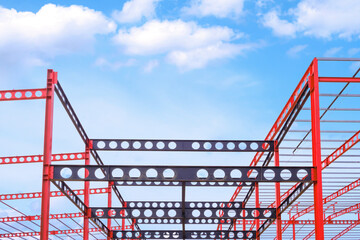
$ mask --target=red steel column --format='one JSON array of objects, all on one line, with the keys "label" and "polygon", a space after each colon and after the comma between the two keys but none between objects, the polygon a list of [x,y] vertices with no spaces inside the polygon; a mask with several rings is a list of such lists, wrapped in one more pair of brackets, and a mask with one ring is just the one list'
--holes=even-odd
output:
[{"label": "red steel column", "polygon": [[317,59],[315,58],[312,63],[312,69],[310,73],[309,82],[311,101],[311,113],[312,135],[312,150],[314,173],[314,185],[314,203],[315,225],[315,232],[317,240],[324,240],[324,232],[323,209],[322,179],[321,154],[320,121],[320,115],[319,92],[318,65]]},{"label": "red steel column", "polygon": [[50,202],[50,184],[51,170],[50,168],[52,152],[52,145],[53,123],[53,117],[54,95],[54,86],[57,82],[57,73],[50,69],[49,69],[47,73],[47,79],[46,100],[45,121],[44,144],[44,151],[43,170],[42,191],[41,214],[40,239],[43,240],[48,240],[49,224]]},{"label": "red steel column", "polygon": [[[89,207],[90,193],[90,183],[89,181],[85,181],[84,184],[84,202],[87,207]],[[83,238],[84,240],[88,240],[89,238],[89,217],[87,212],[85,215],[84,213],[84,224],[83,229],[84,227]],[[85,153],[85,165],[90,165],[90,148],[92,148],[92,141],[90,141],[86,144]],[[88,175],[88,171],[86,169],[84,175],[86,176]]]},{"label": "red steel column", "polygon": [[[259,193],[259,183],[257,182],[255,182],[255,206],[256,208],[260,208]],[[260,226],[260,220],[258,219],[254,220],[256,221],[256,230],[258,230]],[[257,236],[256,239],[259,240],[260,240],[260,236]]]},{"label": "red steel column", "polygon": [[[275,185],[275,189],[276,207],[276,224],[277,240],[282,240],[282,234],[281,221],[280,208],[279,208],[281,203],[280,192],[280,182],[276,182]],[[280,164],[278,163],[280,162],[279,157],[279,152],[278,143],[276,140],[275,145],[274,153],[275,157],[275,165],[277,168]]]},{"label": "red steel column", "polygon": [[[111,208],[112,206],[112,186],[114,183],[110,181],[108,183],[108,208]],[[111,218],[108,218],[107,221],[107,225],[108,229],[111,229]],[[110,239],[109,236],[108,239]]]},{"label": "red steel column", "polygon": [[292,226],[293,230],[292,228],[293,232],[293,240],[297,239],[294,237],[296,237],[295,234],[296,234],[295,221],[293,221]]}]

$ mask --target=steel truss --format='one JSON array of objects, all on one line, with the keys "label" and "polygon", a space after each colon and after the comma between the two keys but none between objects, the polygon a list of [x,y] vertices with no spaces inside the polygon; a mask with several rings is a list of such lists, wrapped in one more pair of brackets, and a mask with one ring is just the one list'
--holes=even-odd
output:
[{"label": "steel truss", "polygon": [[[0,201],[38,198],[42,199],[41,216],[19,216],[0,218],[0,223],[34,221],[41,221],[41,232],[0,233],[1,238],[40,236],[41,239],[48,240],[48,235],[82,233],[84,239],[89,239],[89,233],[102,231],[108,239],[223,239],[259,239],[268,232],[272,232],[272,226],[276,226],[275,234],[277,239],[282,239],[288,227],[293,226],[292,238],[295,239],[296,225],[315,225],[314,229],[308,232],[304,239],[310,239],[315,233],[316,239],[325,239],[324,225],[349,225],[333,235],[331,239],[338,239],[357,227],[360,220],[334,220],[334,218],[348,214],[359,209],[359,203],[350,204],[324,218],[324,213],[330,208],[336,208],[336,204],[326,207],[326,204],[347,194],[359,186],[359,179],[323,198],[324,185],[322,176],[324,168],[331,169],[338,159],[343,158],[359,141],[360,129],[339,131],[330,130],[320,131],[320,123],[359,123],[356,119],[346,120],[323,120],[325,113],[329,111],[360,111],[355,108],[333,108],[332,106],[339,97],[356,98],[360,94],[343,94],[344,89],[351,83],[359,83],[358,71],[351,77],[318,77],[318,61],[333,61],[343,59],[314,59],[310,65],[264,141],[258,140],[201,140],[147,139],[93,139],[89,138],[57,78],[57,72],[48,69],[47,88],[0,91],[0,101],[27,100],[46,99],[44,153],[39,155],[0,157],[0,165],[43,162],[43,183],[41,192],[31,193],[0,194]],[[105,165],[97,151],[110,151],[209,152],[256,152],[250,166],[148,166]],[[84,152],[52,154],[52,137],[54,102],[56,93],[84,143]],[[117,186],[168,186],[181,187],[182,195],[181,201],[175,202],[134,201],[126,202],[118,190]],[[186,202],[186,187],[224,187],[237,186],[235,193],[228,202]],[[300,145],[309,141],[312,145],[308,149],[312,151],[310,165],[281,166],[279,149],[292,149],[294,153],[305,148]],[[321,156],[322,132],[343,133],[348,132],[356,133],[349,138],[339,141],[343,144],[336,148],[322,160]],[[81,211],[78,213],[50,214],[50,197],[60,197],[65,196]],[[77,218],[84,217],[83,229],[49,230],[49,219]],[[319,83],[347,83],[339,94],[320,94]],[[182,224],[182,230],[141,230],[138,224]],[[90,206],[89,199],[90,194],[108,194],[108,206]],[[259,184],[275,183],[275,191],[271,196],[265,195],[271,201],[259,202],[263,193]],[[186,224],[218,224],[217,230],[186,230]],[[291,132],[297,133],[306,132],[304,136],[295,147],[282,147],[289,140],[294,141],[298,139],[286,139]],[[53,161],[85,160],[85,165],[52,165]],[[104,181],[109,183],[107,188],[90,189],[89,181]],[[65,181],[84,181],[84,189],[72,190]],[[326,108],[320,106],[319,97],[335,97],[332,103]],[[294,122],[312,124],[309,130],[291,130],[294,126]],[[314,204],[300,208],[302,199],[309,196],[308,192],[312,195]],[[123,206],[113,208],[111,199],[113,193]],[[314,211],[314,220],[297,220],[302,216]],[[310,111],[310,119],[296,119],[304,111]],[[111,226],[111,219],[121,219],[122,226]],[[55,185],[59,190],[50,192],[50,183]],[[91,156],[98,165],[90,165]],[[89,221],[94,224],[96,228],[90,228]],[[125,219],[129,219],[130,226],[125,224]],[[108,219],[107,224],[103,223],[103,218]],[[283,219],[287,212],[290,218]],[[228,229],[223,229],[223,225],[228,225]],[[304,106],[310,101],[310,107]],[[78,195],[84,195],[83,201]],[[286,190],[279,188],[286,185]],[[344,59],[353,61],[360,59]],[[296,209],[295,215],[290,214]],[[313,185],[313,191],[308,190]],[[296,202],[295,208],[290,208]],[[332,148],[322,147],[327,150]]]}]

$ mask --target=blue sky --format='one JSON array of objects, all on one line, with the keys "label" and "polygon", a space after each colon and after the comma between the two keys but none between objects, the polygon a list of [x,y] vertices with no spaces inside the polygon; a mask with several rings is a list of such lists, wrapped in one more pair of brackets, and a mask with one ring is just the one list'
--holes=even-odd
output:
[{"label": "blue sky", "polygon": [[[91,138],[151,138],[216,139],[263,139],[272,125],[306,69],[314,57],[359,57],[360,17],[360,2],[356,0],[317,0],[283,1],[261,0],[256,1],[236,0],[219,1],[207,0],[131,0],[119,1],[0,1],[0,89],[45,88],[46,69],[51,68],[59,72],[59,79],[84,126]],[[44,102],[40,101],[1,102],[0,135],[3,156],[37,154],[42,153]],[[107,163],[114,163],[113,157],[126,158],[128,164],[191,164],[198,160],[197,164],[217,165],[221,159],[223,165],[239,164],[237,156],[203,154],[197,159],[184,154],[169,156],[151,154],[149,159],[140,154],[103,154],[110,157]],[[56,102],[54,134],[54,152],[82,151],[83,146],[60,104]],[[30,166],[23,170],[15,166],[4,166],[1,173],[18,187],[5,184],[0,188],[3,193],[40,190],[39,172],[42,168]],[[336,68],[331,64],[320,65],[323,74],[351,76],[358,65],[345,63]],[[33,205],[24,205],[24,212],[39,211],[39,201],[34,201]],[[242,155],[242,165],[247,165],[251,159],[251,155]],[[130,198],[135,198],[134,193],[124,189],[124,194]],[[227,189],[225,194],[230,197],[234,189]],[[16,170],[22,176],[17,178],[11,173]],[[32,180],[25,186],[21,183],[28,178]]]}]

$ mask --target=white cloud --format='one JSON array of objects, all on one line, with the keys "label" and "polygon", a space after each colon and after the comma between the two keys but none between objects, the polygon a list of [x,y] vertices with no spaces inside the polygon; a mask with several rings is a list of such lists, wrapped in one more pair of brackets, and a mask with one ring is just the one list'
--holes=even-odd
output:
[{"label": "white cloud", "polygon": [[147,18],[151,18],[155,16],[155,10],[156,4],[160,1],[158,0],[130,0],[125,3],[121,11],[114,11],[112,15],[115,20],[121,23],[131,23],[139,21],[144,17]]},{"label": "white cloud", "polygon": [[81,6],[74,5],[67,7],[57,6],[53,4],[45,4],[37,13],[16,11],[15,9],[9,9],[0,7],[0,53],[3,59],[7,56],[7,62],[14,62],[21,61],[26,64],[35,65],[41,65],[46,63],[46,60],[55,56],[80,51],[85,51],[91,49],[95,40],[95,35],[100,34],[107,34],[116,30],[116,25],[110,21],[100,12]]},{"label": "white cloud", "polygon": [[168,61],[173,64],[179,67],[180,69],[185,70],[197,69],[205,67],[210,61],[219,59],[228,58],[238,55],[247,50],[253,49],[256,46],[252,44],[246,44],[240,45],[230,44],[218,43],[216,44],[190,50],[180,51],[182,50],[176,51],[172,51],[167,57]]},{"label": "white cloud", "polygon": [[358,55],[356,54],[360,53],[360,48],[352,48],[348,50],[348,54],[351,56]]},{"label": "white cloud", "polygon": [[274,34],[278,36],[289,36],[294,37],[296,32],[296,28],[295,28],[294,24],[288,22],[288,21],[280,19],[277,12],[273,10],[265,14],[263,18],[263,25],[272,29]]},{"label": "white cloud", "polygon": [[144,71],[148,73],[153,72],[151,71],[159,65],[159,61],[157,60],[150,60],[146,65],[145,64]]},{"label": "white cloud", "polygon": [[308,45],[297,45],[291,48],[287,51],[287,55],[291,56],[292,57],[296,57],[298,53],[302,51],[307,48]]},{"label": "white cloud", "polygon": [[220,0],[222,1],[216,0],[192,0],[190,7],[186,7],[181,10],[186,14],[198,16],[199,17],[203,17],[212,15],[219,18],[228,18],[226,17],[238,18],[243,12],[244,0]]},{"label": "white cloud", "polygon": [[324,54],[325,57],[331,57],[335,56],[338,52],[342,50],[342,47],[333,47],[335,48],[331,48],[327,50]]},{"label": "white cloud", "polygon": [[[292,20],[283,20],[279,18],[279,14],[273,10],[264,15],[263,24],[268,27],[272,28],[275,34],[280,35],[294,36],[295,32],[299,32],[305,35],[318,37],[319,38],[330,38],[333,36],[350,39],[354,36],[359,36],[360,32],[360,1],[356,0],[344,0],[340,1],[336,0],[329,0],[325,1],[321,0],[303,0],[298,3],[297,7],[289,10],[288,14]],[[282,24],[274,24],[274,22],[279,22]],[[289,29],[293,29],[290,32]]]},{"label": "white cloud", "polygon": [[[125,30],[119,30],[118,34],[114,37],[114,42],[123,48],[124,52],[130,55],[149,55],[166,54],[169,62],[180,67],[191,69],[188,65],[192,65],[195,68],[203,67],[211,60],[230,57],[239,54],[246,49],[250,49],[250,45],[242,45],[231,43],[242,37],[243,33],[235,33],[231,28],[216,26],[205,28],[200,26],[193,22],[185,22],[181,20],[171,21],[166,21],[152,20],[139,27],[135,27]],[[190,62],[184,63],[184,59]]]},{"label": "white cloud", "polygon": [[107,59],[103,57],[98,57],[100,58],[97,58],[94,64],[95,66],[100,67],[105,69],[109,69],[115,71],[120,69],[120,68],[133,66],[134,65],[136,61],[133,59],[128,59],[128,60],[124,62],[120,61],[116,61],[112,62],[108,61]]}]

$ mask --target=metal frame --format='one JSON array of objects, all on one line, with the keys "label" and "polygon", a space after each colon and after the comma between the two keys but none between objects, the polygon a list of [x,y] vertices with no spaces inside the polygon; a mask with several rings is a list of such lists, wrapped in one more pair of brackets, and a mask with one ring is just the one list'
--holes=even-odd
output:
[{"label": "metal frame", "polygon": [[[349,138],[322,160],[322,149],[329,149],[320,145],[325,142],[321,136],[321,132],[345,132],[343,131],[320,131],[320,123],[358,123],[358,120],[322,120],[326,111],[359,111],[360,109],[350,108],[332,108],[333,103],[340,97],[360,97],[356,94],[342,94],[343,90],[338,94],[320,94],[320,83],[346,83],[344,89],[351,83],[360,83],[360,79],[357,75],[360,69],[351,77],[323,77],[318,75],[318,61],[360,61],[360,59],[315,58],[310,65],[264,141],[228,140],[178,140],[146,139],[90,139],[86,133],[57,78],[57,72],[48,69],[46,88],[0,91],[0,101],[28,100],[45,99],[45,118],[44,151],[42,155],[0,157],[0,164],[18,164],[43,162],[43,177],[42,192],[17,194],[1,194],[0,200],[42,198],[41,216],[29,216],[0,218],[0,223],[40,220],[40,232],[0,233],[1,238],[40,236],[41,239],[47,240],[50,234],[67,234],[83,232],[83,238],[87,240],[91,232],[102,231],[106,233],[108,239],[112,238],[116,239],[120,233],[122,239],[147,238],[157,235],[161,238],[176,239],[224,238],[229,239],[259,239],[271,225],[276,224],[276,239],[281,239],[289,225],[293,226],[291,235],[295,239],[295,225],[315,225],[314,229],[307,234],[305,240],[315,234],[316,239],[324,239],[324,225],[349,225],[332,238],[336,240],[358,226],[360,220],[332,220],[336,217],[353,212],[360,208],[358,203],[346,207],[324,218],[324,213],[329,207],[324,209],[324,205],[357,188],[360,184],[359,179],[323,198],[323,170],[333,165],[358,143],[360,130],[356,129],[353,136]],[[161,172],[171,167],[157,166],[105,166],[98,153],[98,151],[155,151],[228,152],[252,152],[256,153],[249,167],[230,166],[201,166],[197,167],[171,166],[175,171],[174,178],[156,177],[146,176],[146,170],[153,169]],[[145,211],[150,209],[141,209],[139,217],[131,216],[133,209],[122,197],[117,186],[180,186],[182,190],[182,197],[179,208],[167,208],[166,211],[175,210],[175,217],[145,217]],[[52,154],[52,132],[55,92],[84,142],[85,152]],[[311,135],[312,167],[304,167],[282,166],[280,152],[294,122],[311,124],[311,128],[295,148],[293,152],[305,148],[300,145]],[[237,188],[229,202],[224,202],[221,208],[209,208],[195,207],[201,214],[197,217],[192,215],[194,210],[190,206],[191,202],[185,202],[186,187],[228,187],[236,184]],[[82,212],[58,215],[50,214],[50,197],[60,197],[66,195]],[[84,217],[84,229],[49,231],[49,219],[71,218],[72,217]],[[313,185],[313,205],[301,210],[296,207],[296,212],[288,221],[281,218],[284,213],[292,214],[287,209],[307,191]],[[182,224],[182,231],[141,231],[138,225],[139,221],[143,224]],[[275,192],[273,201],[266,208],[260,201],[262,188],[258,183],[275,182]],[[107,207],[89,207],[89,194],[102,194],[107,193],[108,201]],[[68,168],[77,172],[80,168],[89,171],[89,176],[84,179],[79,177],[61,178],[59,171],[64,168]],[[184,228],[186,224],[218,224],[218,231],[188,231]],[[89,189],[89,181],[109,181],[108,189]],[[85,160],[85,165],[52,165],[52,161],[69,161],[71,160]],[[333,97],[337,96],[328,108],[320,108],[319,97]],[[72,190],[64,181],[84,181],[84,189]],[[104,217],[96,215],[96,209],[101,209],[107,213],[103,215],[109,218],[106,225],[98,219]],[[302,221],[296,219],[310,212],[314,211],[314,220]],[[296,119],[301,111],[310,111],[310,120]],[[125,177],[114,177],[111,173],[114,168],[122,168]],[[122,219],[122,227],[110,226],[112,217]],[[112,207],[112,195],[113,193],[123,206],[119,208]],[[128,172],[136,167],[141,172],[139,177],[131,177]],[[280,172],[286,169],[293,175],[287,180],[282,178]],[[204,178],[195,174],[200,170],[207,170],[208,176]],[[233,178],[230,173],[235,170],[241,171],[241,177]],[[279,185],[290,186],[289,182],[296,183],[283,193]],[[50,192],[50,182],[59,188],[60,192]],[[272,170],[275,176],[269,180],[264,173]],[[306,174],[301,177],[295,176],[300,169],[305,170]],[[223,171],[223,176],[215,177],[214,173],[217,169]],[[99,179],[95,174],[97,169],[106,177]],[[89,228],[89,220],[95,223],[98,228]],[[130,225],[125,225],[125,220],[130,212]],[[91,155],[98,165],[94,166],[90,165]],[[239,208],[233,209],[226,206],[235,206],[236,202],[240,204]],[[205,210],[211,211],[211,217],[205,217]],[[259,173],[255,179],[251,176],[255,170]],[[229,225],[228,231],[222,230],[225,223]],[[236,230],[238,224],[242,224],[242,231]],[[254,207],[246,207],[254,199]],[[309,98],[311,107],[304,107]],[[229,215],[229,211],[235,211],[235,216]],[[244,194],[240,203],[237,197]],[[241,193],[244,188],[248,188],[247,193]],[[84,202],[77,196],[84,195]],[[266,217],[264,213],[271,213],[271,217]],[[165,210],[158,207],[154,211]],[[259,215],[251,214],[258,210]],[[261,162],[263,167],[256,167]],[[269,167],[273,162],[276,167]],[[320,116],[320,111],[324,111]],[[242,214],[248,212],[246,216]]]}]

